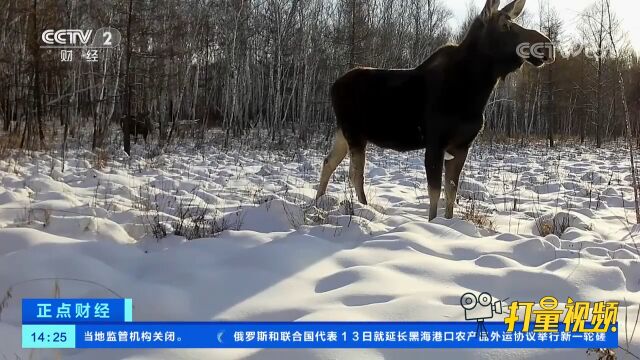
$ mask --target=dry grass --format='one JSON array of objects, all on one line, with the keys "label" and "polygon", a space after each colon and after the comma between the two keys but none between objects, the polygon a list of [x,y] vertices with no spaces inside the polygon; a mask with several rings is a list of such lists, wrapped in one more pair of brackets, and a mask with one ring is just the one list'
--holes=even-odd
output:
[{"label": "dry grass", "polygon": [[614,350],[610,349],[600,348],[596,349],[589,349],[588,348],[587,353],[589,356],[593,355],[597,356],[597,360],[617,360],[617,356]]},{"label": "dry grass", "polygon": [[481,228],[493,231],[497,230],[496,229],[495,222],[492,220],[487,212],[478,206],[478,203],[475,199],[470,201],[463,207],[462,214],[462,219],[470,222]]},{"label": "dry grass", "polygon": [[540,221],[536,220],[536,225],[540,234],[540,236],[545,237],[552,234],[555,234],[554,226],[552,224],[548,223],[541,223]]},{"label": "dry grass", "polygon": [[2,134],[0,137],[0,159],[8,158],[13,152],[12,150],[19,148],[20,138],[19,134],[15,133],[10,133],[6,134]]},{"label": "dry grass", "polygon": [[535,224],[540,236],[545,237],[545,236],[553,234],[557,236],[562,236],[566,230],[571,226],[571,222],[569,217],[563,216],[559,218],[555,216],[553,218],[549,219],[540,216],[535,220]]},{"label": "dry grass", "polygon": [[110,156],[107,150],[98,148],[100,149],[96,149],[95,155],[93,158],[93,165],[92,163],[93,168],[97,170],[101,170],[105,168],[110,160]]}]

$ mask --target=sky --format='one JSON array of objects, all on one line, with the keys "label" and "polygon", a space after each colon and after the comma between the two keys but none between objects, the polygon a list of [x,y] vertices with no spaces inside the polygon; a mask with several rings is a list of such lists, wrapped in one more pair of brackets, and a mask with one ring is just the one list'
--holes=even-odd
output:
[{"label": "sky", "polygon": [[[611,0],[612,8],[620,20],[624,29],[628,35],[631,45],[635,48],[637,52],[640,52],[640,0]],[[563,20],[564,30],[566,35],[575,34],[579,15],[582,11],[594,2],[593,0],[556,0],[551,3]],[[444,3],[454,12],[454,18],[451,23],[456,28],[465,18],[467,13],[468,3],[471,2],[478,8],[482,8],[485,4],[485,0],[446,0]],[[537,17],[539,6],[539,0],[528,0],[524,10]],[[510,2],[508,0],[501,0],[501,8]]]}]

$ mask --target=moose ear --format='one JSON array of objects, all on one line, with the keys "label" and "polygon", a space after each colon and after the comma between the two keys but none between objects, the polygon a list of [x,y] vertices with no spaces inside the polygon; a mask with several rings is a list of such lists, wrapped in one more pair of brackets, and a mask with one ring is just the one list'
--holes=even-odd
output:
[{"label": "moose ear", "polygon": [[498,11],[500,0],[487,0],[485,6],[482,11],[480,15],[480,18],[484,21],[488,20],[490,17]]},{"label": "moose ear", "polygon": [[512,19],[515,19],[519,17],[522,13],[523,12],[526,1],[527,0],[514,0],[514,1],[504,7],[502,10],[505,13]]}]

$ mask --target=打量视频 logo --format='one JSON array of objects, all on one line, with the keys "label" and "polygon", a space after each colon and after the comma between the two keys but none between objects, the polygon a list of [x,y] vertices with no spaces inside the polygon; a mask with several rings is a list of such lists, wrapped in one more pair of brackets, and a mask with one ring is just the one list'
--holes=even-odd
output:
[{"label": "\u6253\u91cf\u89c6\u9891 logo", "polygon": [[[557,335],[558,339],[569,339],[575,336],[581,336],[587,340],[617,333],[617,319],[619,302],[615,301],[576,301],[569,296],[563,308],[555,296],[544,296],[537,303],[533,301],[513,301],[505,307],[506,316],[501,322],[505,327],[501,335],[516,334],[538,334],[537,339],[554,339]],[[477,322],[476,332],[479,337],[491,336],[484,321],[492,320],[496,314],[503,314],[503,301],[494,299],[488,292],[483,292],[477,296],[468,291],[460,299],[460,303],[465,312],[465,320]]]}]

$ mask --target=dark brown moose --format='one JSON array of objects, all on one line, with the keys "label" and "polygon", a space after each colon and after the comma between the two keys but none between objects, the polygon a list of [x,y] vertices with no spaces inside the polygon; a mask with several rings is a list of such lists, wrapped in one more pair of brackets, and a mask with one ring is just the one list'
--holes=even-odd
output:
[{"label": "dark brown moose", "polygon": [[445,175],[446,218],[452,218],[459,180],[470,146],[483,127],[485,106],[498,80],[517,70],[526,62],[538,67],[554,62],[555,50],[549,39],[537,31],[526,29],[513,22],[523,11],[526,0],[515,0],[499,11],[499,0],[487,0],[485,7],[472,24],[461,44],[442,47],[415,69],[391,70],[368,68],[355,68],[339,78],[331,87],[331,99],[337,122],[334,147],[324,161],[316,198],[325,194],[330,177],[345,156],[350,153],[350,178],[355,188],[360,203],[367,204],[364,187],[365,148],[369,142],[381,147],[401,151],[425,149],[425,166],[430,200],[429,221],[437,216],[438,201],[441,195],[443,166]]}]

